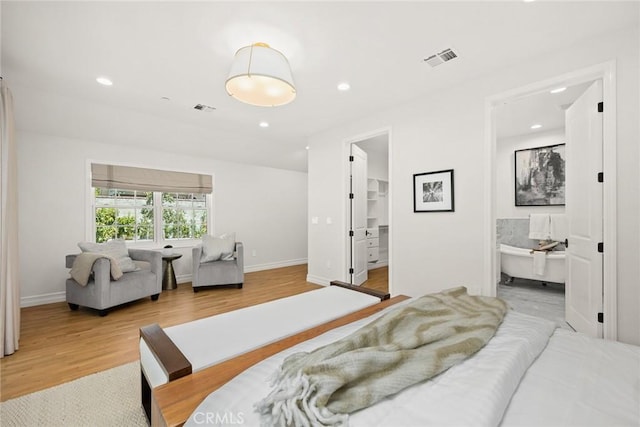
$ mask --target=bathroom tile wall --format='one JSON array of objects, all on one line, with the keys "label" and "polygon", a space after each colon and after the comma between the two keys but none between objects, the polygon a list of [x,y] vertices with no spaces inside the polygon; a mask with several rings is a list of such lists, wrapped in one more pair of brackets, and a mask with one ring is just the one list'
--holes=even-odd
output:
[{"label": "bathroom tile wall", "polygon": [[[499,249],[499,244],[505,244],[516,247],[523,248],[533,248],[538,246],[538,240],[533,240],[528,238],[529,230],[529,218],[498,218],[496,222],[496,241]],[[564,245],[559,245],[553,250],[564,250]]]},{"label": "bathroom tile wall", "polygon": [[497,245],[504,244],[516,247],[523,248],[534,248],[539,242],[528,238],[529,230],[529,219],[511,218],[499,218],[497,221],[496,234],[497,232]]}]

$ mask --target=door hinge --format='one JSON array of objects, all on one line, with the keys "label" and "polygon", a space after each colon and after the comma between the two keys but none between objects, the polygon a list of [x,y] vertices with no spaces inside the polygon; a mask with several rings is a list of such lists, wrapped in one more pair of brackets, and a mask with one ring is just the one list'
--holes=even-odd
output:
[{"label": "door hinge", "polygon": [[599,172],[597,175],[597,179],[599,183],[603,183],[604,181],[604,176],[603,172]]},{"label": "door hinge", "polygon": [[349,268],[349,274],[354,274],[354,269],[353,268]]},{"label": "door hinge", "polygon": [[349,199],[354,199],[354,193],[349,193]]},{"label": "door hinge", "polygon": [[597,321],[600,323],[604,323],[604,317],[602,312],[599,312],[597,315]]},{"label": "door hinge", "polygon": [[353,230],[349,230],[349,237],[353,237],[354,236],[354,232]]},{"label": "door hinge", "polygon": [[604,249],[603,244],[603,242],[599,242],[597,246],[597,249],[599,253],[603,253]]},{"label": "door hinge", "polygon": [[603,102],[599,102],[597,106],[598,110],[599,113],[603,112],[604,108],[603,106]]},{"label": "door hinge", "polygon": [[349,156],[349,161],[352,162],[354,161],[354,156],[352,155]]}]

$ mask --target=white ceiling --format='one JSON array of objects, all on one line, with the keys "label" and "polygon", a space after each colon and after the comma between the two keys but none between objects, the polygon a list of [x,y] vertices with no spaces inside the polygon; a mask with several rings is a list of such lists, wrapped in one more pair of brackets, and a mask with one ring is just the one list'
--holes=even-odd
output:
[{"label": "white ceiling", "polygon": [[[506,2],[232,2],[24,2],[2,1],[2,74],[14,93],[17,129],[77,138],[305,171],[307,137],[313,133],[361,118],[374,112],[556,50],[566,48],[584,38],[638,24],[638,2],[523,2],[519,0]],[[240,47],[256,42],[266,42],[288,56],[299,95],[293,103],[281,107],[263,108],[244,105],[226,96],[224,85],[234,52]],[[447,47],[454,47],[461,57],[433,69],[422,59]],[[94,79],[103,74],[115,81],[112,87],[99,86]],[[214,112],[204,113],[192,109],[197,102],[216,107]],[[335,85],[348,80],[353,88],[347,93],[338,92]],[[266,130],[257,126],[263,119],[271,124]]]},{"label": "white ceiling", "polygon": [[[564,91],[557,93],[546,91],[506,103],[496,109],[496,136],[498,140],[515,136],[528,135],[558,129],[564,129],[565,123],[565,110],[579,98],[592,83],[592,82],[567,87]],[[542,127],[535,129],[530,129],[535,123]]]}]

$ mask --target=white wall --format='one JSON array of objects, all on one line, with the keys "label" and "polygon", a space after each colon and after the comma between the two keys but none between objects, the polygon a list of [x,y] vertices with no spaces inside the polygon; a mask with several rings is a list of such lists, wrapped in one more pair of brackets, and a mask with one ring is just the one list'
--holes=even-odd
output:
[{"label": "white wall", "polygon": [[534,206],[515,206],[514,160],[514,152],[518,150],[536,147],[540,147],[565,143],[564,133],[564,129],[556,129],[547,131],[501,139],[496,140],[496,218],[528,218],[530,213],[564,213],[564,206],[548,206],[544,207]]},{"label": "white wall", "polygon": [[[490,96],[614,59],[617,63],[617,198],[618,337],[622,341],[640,344],[640,270],[637,255],[640,249],[638,150],[640,138],[637,119],[640,115],[638,69],[640,49],[638,27],[575,44],[572,49],[556,52],[436,93],[402,106],[387,110],[353,123],[312,136],[309,145],[309,216],[333,217],[332,225],[322,223],[309,226],[309,280],[346,279],[345,199],[346,189],[345,140],[381,127],[390,127],[390,180],[391,190],[390,285],[392,293],[416,296],[463,284],[473,293],[481,293],[484,267],[488,261],[483,258],[486,244],[483,234],[489,200],[484,200],[486,155],[483,145],[485,130],[485,100]],[[412,174],[449,168],[455,169],[455,213],[412,213]]]},{"label": "white wall", "polygon": [[[65,254],[78,253],[77,243],[92,238],[86,235],[87,162],[122,163],[162,169],[206,173],[214,176],[213,213],[215,234],[236,231],[236,239],[244,244],[245,272],[305,263],[307,256],[306,216],[307,202],[307,173],[219,161],[209,158],[182,156],[171,153],[156,152],[27,132],[18,132],[16,136],[18,149],[20,270],[21,294],[23,306],[59,301],[64,301],[64,283],[69,271],[64,266]],[[191,247],[176,249],[184,255],[174,263],[178,282],[191,279]]]},{"label": "white wall", "polygon": [[367,153],[368,177],[369,178],[381,180],[388,181],[388,156],[378,151],[367,151],[366,147],[364,149]]}]

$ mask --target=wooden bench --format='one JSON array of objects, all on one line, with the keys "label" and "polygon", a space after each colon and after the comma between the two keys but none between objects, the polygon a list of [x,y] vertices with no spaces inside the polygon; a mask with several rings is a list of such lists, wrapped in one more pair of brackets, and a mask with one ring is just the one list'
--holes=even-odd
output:
[{"label": "wooden bench", "polygon": [[[148,365],[153,364],[149,357],[143,358],[143,352],[150,352],[164,374],[165,382],[170,384],[179,379],[193,377],[198,369],[194,369],[192,361],[184,354],[184,349],[177,345],[157,323],[140,329],[141,347],[141,402],[149,419],[153,424],[154,416],[153,404],[155,392],[163,386],[158,386],[157,381],[148,378],[150,366],[144,367],[144,359]],[[337,287],[348,289],[373,297],[383,302],[389,299],[389,294],[366,288],[355,286],[335,280],[331,285]],[[233,316],[242,318],[247,321],[247,317],[256,314],[249,307],[235,312]],[[311,293],[300,294],[290,297],[286,303],[290,305],[300,300],[308,301]],[[268,330],[270,334],[277,339],[289,337],[293,334],[286,331]],[[312,323],[312,327],[321,324],[326,324],[325,320],[338,320],[343,317],[337,318],[329,313],[323,320]],[[244,347],[237,350],[235,356],[256,349],[248,344]],[[209,362],[214,363],[223,362],[227,359],[218,355],[211,355]],[[283,304],[284,299],[261,305],[265,309],[270,303],[274,307]],[[362,301],[362,298],[358,303],[358,308],[370,305],[371,300]],[[342,307],[338,311],[345,314],[352,311]],[[265,327],[258,321],[261,319],[251,319],[258,322],[261,327]],[[216,320],[217,315],[207,319]],[[272,342],[267,347],[275,342],[267,340],[265,344]],[[378,303],[371,306],[376,307],[383,303]],[[295,331],[300,333],[300,328]],[[203,364],[201,359],[198,364]],[[181,326],[189,326],[187,323]],[[233,324],[227,327],[233,328]],[[288,328],[290,332],[293,328]]]}]

